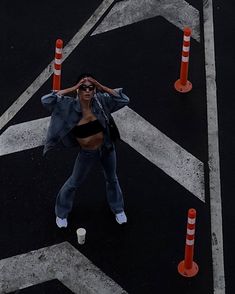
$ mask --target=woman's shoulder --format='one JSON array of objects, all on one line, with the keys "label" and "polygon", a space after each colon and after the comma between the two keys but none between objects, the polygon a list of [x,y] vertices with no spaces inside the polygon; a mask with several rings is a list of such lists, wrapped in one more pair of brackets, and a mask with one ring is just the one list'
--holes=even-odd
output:
[{"label": "woman's shoulder", "polygon": [[57,93],[57,105],[60,106],[60,105],[65,107],[67,106],[68,108],[70,104],[71,105],[75,103],[75,98],[70,96],[58,95]]},{"label": "woman's shoulder", "polygon": [[57,93],[56,97],[57,95],[57,99],[56,108],[59,109],[63,109],[63,110],[72,108],[75,103],[75,99],[73,97],[69,96],[59,95]]}]

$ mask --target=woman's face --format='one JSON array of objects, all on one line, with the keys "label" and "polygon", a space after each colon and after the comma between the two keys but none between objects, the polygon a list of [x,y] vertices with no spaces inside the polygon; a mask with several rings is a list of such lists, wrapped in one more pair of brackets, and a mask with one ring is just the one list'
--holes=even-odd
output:
[{"label": "woman's face", "polygon": [[94,95],[95,91],[95,87],[89,80],[85,78],[81,85],[79,86],[78,91],[78,92],[80,99],[87,101],[90,101],[91,99]]}]

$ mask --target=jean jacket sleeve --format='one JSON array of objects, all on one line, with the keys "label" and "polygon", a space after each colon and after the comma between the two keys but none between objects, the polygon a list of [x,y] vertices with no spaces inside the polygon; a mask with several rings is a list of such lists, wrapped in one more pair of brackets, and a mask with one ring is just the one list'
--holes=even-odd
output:
[{"label": "jean jacket sleeve", "polygon": [[123,89],[121,88],[117,88],[113,90],[118,94],[117,96],[106,93],[104,93],[98,92],[97,95],[102,102],[102,103],[109,112],[113,112],[118,110],[127,105],[128,105],[129,101],[129,98],[123,93]]},{"label": "jean jacket sleeve", "polygon": [[53,111],[58,101],[61,100],[63,96],[61,96],[52,91],[52,92],[48,94],[43,96],[42,98],[41,96],[41,102],[44,107],[50,112],[54,112]]}]

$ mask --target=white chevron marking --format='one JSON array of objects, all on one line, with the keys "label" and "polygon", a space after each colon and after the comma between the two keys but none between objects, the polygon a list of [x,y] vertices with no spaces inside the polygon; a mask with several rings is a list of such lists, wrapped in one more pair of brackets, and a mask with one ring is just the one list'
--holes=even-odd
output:
[{"label": "white chevron marking", "polygon": [[192,37],[200,43],[200,24],[199,11],[195,8],[183,0],[157,0],[147,0],[143,1],[135,0],[128,0],[116,3],[115,5],[108,14],[102,22],[93,33],[92,35],[99,34],[105,32],[141,21],[158,16],[161,16],[174,25],[180,29],[183,30],[184,27],[189,26],[192,30]]},{"label": "white chevron marking", "polygon": [[122,288],[106,275],[82,254],[77,250],[68,242],[64,242],[59,244],[33,251],[20,255],[0,260],[0,293],[9,293],[21,289],[55,279],[57,279],[74,293],[79,294],[83,293],[90,294],[128,294]]}]

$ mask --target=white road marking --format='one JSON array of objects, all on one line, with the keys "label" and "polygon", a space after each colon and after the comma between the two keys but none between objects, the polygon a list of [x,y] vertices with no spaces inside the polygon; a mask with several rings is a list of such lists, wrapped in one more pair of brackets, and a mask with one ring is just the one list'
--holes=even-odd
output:
[{"label": "white road marking", "polygon": [[[135,112],[128,107],[126,107],[112,114],[120,130],[121,138],[134,149],[158,167],[202,201],[205,202],[204,181],[204,166],[202,162],[173,141]],[[36,147],[42,145],[45,139],[49,118],[41,119],[15,125],[8,128],[0,137],[0,156]]]},{"label": "white road marking", "polygon": [[0,137],[0,156],[9,154],[37,147],[43,145],[48,127],[49,123],[50,117],[46,117],[48,118],[44,118],[26,122],[15,125],[10,126]]},{"label": "white road marking", "polygon": [[219,157],[218,119],[217,110],[217,95],[215,62],[214,39],[213,12],[213,4],[212,0],[203,1],[204,29],[205,51],[205,62],[207,85],[207,109],[208,131],[208,145],[209,167],[209,179],[211,215],[212,252],[213,266],[214,294],[225,294],[224,258],[223,249],[222,215],[221,196],[220,170]]},{"label": "white road marking", "polygon": [[[222,215],[221,200],[220,174],[219,163],[218,130],[217,114],[216,95],[215,72],[214,42],[213,21],[212,0],[208,0],[204,2],[204,30],[205,46],[206,66],[207,88],[208,120],[208,137],[209,147],[210,187],[211,209],[212,246],[213,264],[214,288],[214,294],[225,294],[224,264],[223,255]],[[32,84],[16,101],[6,112],[0,119],[0,129],[6,125],[10,120],[23,106],[31,97],[43,84],[50,76],[52,72],[53,60],[42,73]],[[194,32],[198,32],[198,36],[192,36],[197,40],[199,40],[199,23],[195,25]],[[124,1],[116,4],[119,5],[123,4],[125,9],[131,1]],[[186,3],[186,9],[188,5],[184,0],[177,3]],[[115,11],[115,9],[107,16],[110,17]],[[119,24],[118,27],[129,24],[126,21],[126,24]],[[100,26],[96,32],[101,31],[102,26]],[[172,11],[168,13],[173,16]],[[139,16],[141,20],[146,19]],[[193,25],[187,24],[188,26],[193,27]],[[195,19],[200,18],[195,15]],[[170,6],[175,12],[174,7]],[[173,3],[172,1],[168,1],[168,3]],[[188,12],[185,13],[188,17]],[[70,53],[67,51],[68,56],[72,51]],[[136,0],[133,0],[138,4]],[[72,47],[74,44],[72,41]],[[139,12],[141,15],[141,10]],[[36,145],[40,143],[35,143]]]},{"label": "white road marking", "polygon": [[57,279],[73,292],[79,294],[83,293],[90,294],[128,294],[121,287],[105,274],[88,259],[71,245],[69,242],[64,242],[59,244],[44,248],[24,254],[4,259],[0,261],[0,293],[8,293],[44,282]]},{"label": "white road marking", "polygon": [[162,170],[168,175],[184,187],[199,199],[204,202],[205,201],[204,186],[204,164],[198,159],[168,137],[138,114],[128,107],[124,107],[117,112],[113,113],[116,122],[120,130],[122,140],[124,141],[150,161]]},{"label": "white road marking", "polygon": [[[37,91],[50,77],[53,72],[54,58],[50,63],[42,72],[33,82],[17,99],[2,115],[0,118],[0,131],[16,114],[30,99]],[[116,0],[104,0],[101,4],[93,14],[78,32],[69,42],[63,49],[63,60],[65,60],[72,52],[84,38],[91,30],[100,19],[107,10],[113,3]]]},{"label": "white road marking", "polygon": [[105,32],[128,25],[151,18],[158,16],[161,16],[177,27],[182,30],[185,26],[189,26],[192,30],[192,37],[200,43],[200,24],[199,11],[195,8],[183,0],[163,0],[159,1],[153,0],[147,0],[143,1],[135,0],[130,0],[126,1],[122,1],[115,4],[114,6],[102,22],[93,33],[92,35],[99,34]]}]

